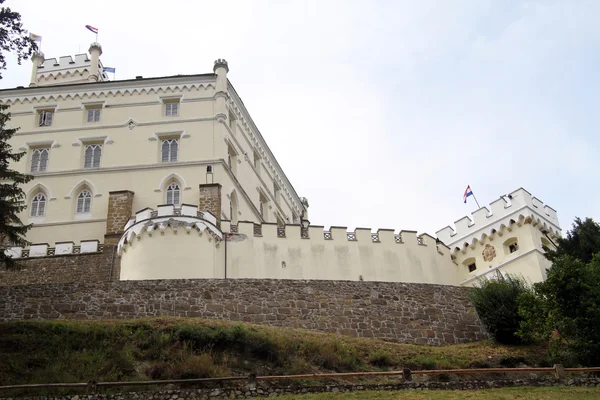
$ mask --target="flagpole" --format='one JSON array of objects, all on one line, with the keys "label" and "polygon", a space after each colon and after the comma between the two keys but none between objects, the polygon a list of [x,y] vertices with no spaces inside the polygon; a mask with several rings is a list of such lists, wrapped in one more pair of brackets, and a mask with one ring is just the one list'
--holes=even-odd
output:
[{"label": "flagpole", "polygon": [[481,208],[475,196],[473,191],[472,190],[471,188],[471,192],[474,199],[475,200],[478,207],[479,210]]}]

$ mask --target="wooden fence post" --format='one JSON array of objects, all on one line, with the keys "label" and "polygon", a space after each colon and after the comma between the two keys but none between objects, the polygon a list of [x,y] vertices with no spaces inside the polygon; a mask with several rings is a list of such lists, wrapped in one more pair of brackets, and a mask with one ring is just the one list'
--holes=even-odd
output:
[{"label": "wooden fence post", "polygon": [[566,375],[564,367],[562,364],[556,364],[554,365],[555,373],[556,377],[562,380],[563,379],[565,379]]},{"label": "wooden fence post", "polygon": [[412,381],[412,374],[410,369],[408,368],[404,368],[403,371],[403,376],[405,381]]}]

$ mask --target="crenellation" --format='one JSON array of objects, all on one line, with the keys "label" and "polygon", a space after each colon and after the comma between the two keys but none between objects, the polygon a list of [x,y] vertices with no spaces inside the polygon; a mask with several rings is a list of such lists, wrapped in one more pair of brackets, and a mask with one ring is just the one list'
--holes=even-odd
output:
[{"label": "crenellation", "polygon": [[533,196],[523,188],[519,188],[506,196],[502,196],[490,203],[489,208],[484,206],[474,212],[469,216],[465,216],[455,222],[455,228],[448,226],[436,232],[438,239],[451,247],[458,246],[462,248],[463,243],[472,244],[476,241],[480,241],[497,232],[502,232],[504,228],[509,228],[514,223],[528,218],[535,221],[533,225],[543,227],[557,236],[560,232],[556,212],[537,198]]}]

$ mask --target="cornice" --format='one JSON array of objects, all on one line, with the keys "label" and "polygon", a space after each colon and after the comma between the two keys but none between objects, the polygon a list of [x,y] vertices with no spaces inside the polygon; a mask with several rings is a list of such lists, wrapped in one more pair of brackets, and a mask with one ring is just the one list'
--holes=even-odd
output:
[{"label": "cornice", "polygon": [[80,83],[61,85],[52,85],[18,89],[1,90],[2,103],[9,105],[17,103],[56,100],[78,99],[91,98],[103,96],[121,96],[147,93],[166,94],[170,92],[197,89],[206,89],[215,86],[216,75],[212,74],[204,75],[182,76],[119,81],[109,81],[89,83]]}]

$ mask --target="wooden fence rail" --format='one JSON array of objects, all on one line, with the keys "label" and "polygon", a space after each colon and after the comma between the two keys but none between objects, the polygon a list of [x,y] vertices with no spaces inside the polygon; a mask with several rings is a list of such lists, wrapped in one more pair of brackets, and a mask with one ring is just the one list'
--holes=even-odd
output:
[{"label": "wooden fence rail", "polygon": [[310,374],[267,376],[258,376],[254,375],[211,378],[185,379],[150,381],[99,382],[91,381],[84,383],[53,383],[31,384],[0,386],[0,391],[20,389],[78,388],[86,388],[89,395],[95,393],[99,387],[108,387],[145,386],[177,384],[187,384],[216,383],[232,381],[246,381],[250,384],[254,384],[258,381],[269,381],[303,379],[324,379],[358,377],[393,376],[401,376],[407,381],[412,380],[412,375],[470,374],[511,373],[525,373],[536,372],[553,373],[559,378],[564,378],[567,372],[600,372],[600,367],[570,368],[564,368],[561,364],[557,364],[553,367],[539,368],[492,368],[470,369],[425,370],[413,371],[407,368],[400,371],[362,372],[340,373]]}]

